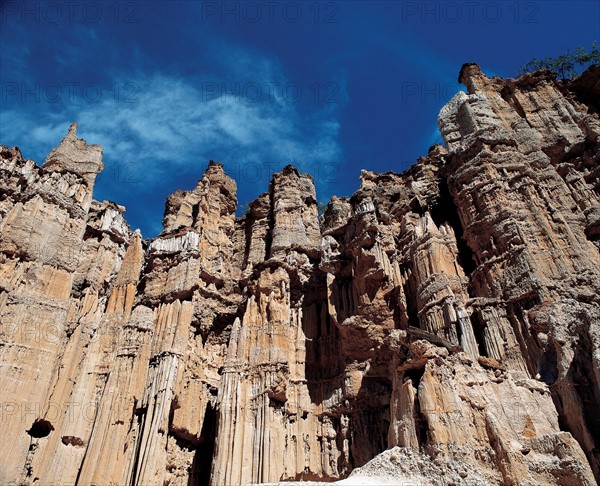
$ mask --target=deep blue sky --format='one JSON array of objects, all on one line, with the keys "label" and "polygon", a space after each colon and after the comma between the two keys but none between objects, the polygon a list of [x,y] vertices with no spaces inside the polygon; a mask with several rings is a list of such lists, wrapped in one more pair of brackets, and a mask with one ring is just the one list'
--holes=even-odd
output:
[{"label": "deep blue sky", "polygon": [[319,199],[325,201],[332,195],[349,195],[358,188],[360,169],[403,171],[440,139],[435,121],[440,108],[460,88],[456,77],[463,62],[477,62],[488,75],[514,77],[527,60],[558,55],[579,45],[589,49],[594,40],[600,41],[600,3],[596,0],[572,1],[393,1],[299,2],[141,1],[13,2],[1,1],[1,66],[0,144],[20,146],[25,156],[42,163],[47,153],[61,140],[71,122],[79,122],[79,136],[104,147],[105,172],[97,180],[95,199],[110,199],[127,206],[126,220],[147,237],[160,233],[165,199],[174,189],[193,189],[210,159],[224,162],[227,171],[238,180],[238,203],[244,204],[266,190],[271,172],[291,162],[315,177]]}]

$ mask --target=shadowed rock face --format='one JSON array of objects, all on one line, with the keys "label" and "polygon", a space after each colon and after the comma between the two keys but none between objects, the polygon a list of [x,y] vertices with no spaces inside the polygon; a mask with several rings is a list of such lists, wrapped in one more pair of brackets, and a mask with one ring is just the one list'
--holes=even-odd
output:
[{"label": "shadowed rock face", "polygon": [[148,243],[123,220],[123,206],[92,200],[94,178],[103,168],[101,148],[77,138],[75,125],[41,167],[22,157],[18,149],[0,146],[0,424],[4,447],[0,448],[0,480],[22,484],[233,485],[300,479],[331,481],[355,473],[440,484],[593,485],[600,476],[600,204],[600,124],[597,101],[600,72],[594,67],[573,83],[560,83],[543,71],[513,79],[486,78],[477,65],[467,64],[459,74],[469,93],[459,93],[441,110],[438,122],[447,147],[435,146],[404,174],[361,172],[361,188],[350,198],[333,198],[320,222],[313,179],[290,166],[274,176],[267,192],[253,202],[245,216],[235,219],[236,183],[213,161],[193,191],[177,191],[167,199],[163,233]]}]

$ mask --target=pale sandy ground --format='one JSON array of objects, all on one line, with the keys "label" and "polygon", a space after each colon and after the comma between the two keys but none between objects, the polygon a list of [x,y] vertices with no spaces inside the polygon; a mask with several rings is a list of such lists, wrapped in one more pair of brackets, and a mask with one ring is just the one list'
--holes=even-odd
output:
[{"label": "pale sandy ground", "polygon": [[408,474],[400,468],[396,467],[389,460],[390,451],[386,451],[361,468],[355,470],[348,478],[333,482],[305,481],[288,481],[273,483],[262,483],[259,485],[246,485],[249,486],[329,486],[333,485],[346,486],[431,486],[433,483],[426,478],[419,474]]},{"label": "pale sandy ground", "polygon": [[351,486],[446,486],[450,484],[458,486],[488,486],[493,483],[482,477],[480,471],[473,470],[469,466],[452,461],[447,464],[442,461],[436,461],[427,456],[411,450],[396,447],[385,451],[360,468],[354,470],[348,478],[334,482],[302,481],[293,481],[273,483],[264,483],[259,486],[324,486],[328,485]]},{"label": "pale sandy ground", "polygon": [[331,482],[296,481],[292,482],[266,483],[259,485],[262,486],[322,486],[329,485],[352,486],[429,486],[431,483],[422,479],[419,480],[406,478],[402,479],[394,479],[383,477],[358,477],[350,477],[341,481]]}]

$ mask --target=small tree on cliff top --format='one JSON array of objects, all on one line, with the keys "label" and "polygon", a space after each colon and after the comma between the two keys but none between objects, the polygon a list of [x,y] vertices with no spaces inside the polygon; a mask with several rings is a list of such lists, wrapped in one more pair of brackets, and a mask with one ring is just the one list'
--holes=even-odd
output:
[{"label": "small tree on cliff top", "polygon": [[521,67],[523,73],[529,72],[541,69],[548,69],[554,73],[559,79],[571,79],[577,76],[582,67],[583,68],[593,64],[600,64],[600,51],[596,42],[594,40],[590,53],[580,47],[576,47],[574,53],[568,52],[558,57],[541,59],[534,58]]}]

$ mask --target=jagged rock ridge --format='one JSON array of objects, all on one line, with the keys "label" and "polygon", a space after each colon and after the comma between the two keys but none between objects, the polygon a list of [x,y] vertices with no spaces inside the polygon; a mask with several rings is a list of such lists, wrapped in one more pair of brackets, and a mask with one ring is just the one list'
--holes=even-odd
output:
[{"label": "jagged rock ridge", "polygon": [[167,201],[162,233],[148,244],[124,222],[122,205],[92,200],[94,178],[103,168],[101,148],[77,138],[75,124],[41,167],[23,158],[17,148],[0,147],[0,349],[1,429],[0,480],[20,484],[193,484],[236,485],[297,479],[331,481],[359,471],[373,475],[379,470],[427,484],[537,484],[592,485],[600,476],[600,260],[599,67],[593,67],[572,83],[559,83],[547,72],[530,73],[514,80],[485,77],[477,65],[467,64],[459,74],[469,93],[459,93],[441,110],[438,122],[447,147],[435,146],[405,174],[362,172],[360,189],[350,198],[333,198],[319,223],[313,179],[290,166],[274,176],[267,192],[255,200],[244,217],[235,219],[236,183],[213,161],[193,191],[176,191]]}]

